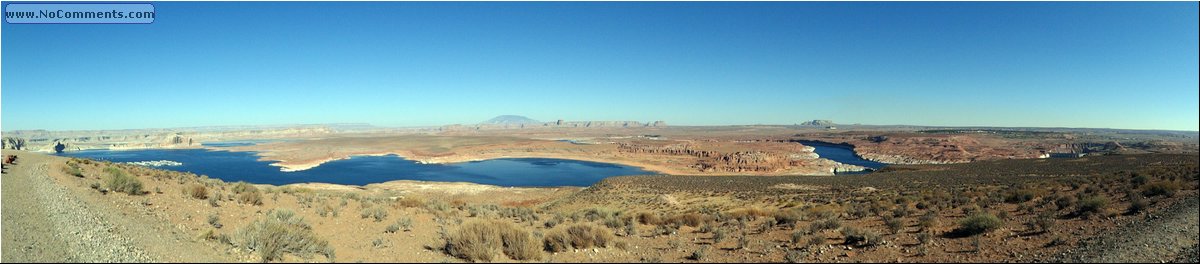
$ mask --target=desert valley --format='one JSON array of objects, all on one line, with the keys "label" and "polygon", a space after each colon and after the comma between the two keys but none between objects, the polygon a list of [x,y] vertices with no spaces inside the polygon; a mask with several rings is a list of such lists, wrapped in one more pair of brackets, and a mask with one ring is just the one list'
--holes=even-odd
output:
[{"label": "desert valley", "polygon": [[[506,122],[500,117],[478,124],[404,129],[353,125],[324,125],[108,131],[14,131],[5,133],[4,216],[4,255],[6,260],[45,261],[65,258],[77,261],[293,261],[384,262],[489,261],[614,262],[749,262],[1156,261],[1194,261],[1197,255],[1197,134],[1188,132],[1081,129],[887,126],[848,125],[816,120],[788,126],[671,127],[665,122]],[[538,169],[565,165],[551,161],[591,162],[552,173],[565,175],[578,168],[637,168],[640,175],[601,175],[560,185],[509,181],[481,184],[491,172],[499,173],[513,165],[482,166],[481,178],[418,178],[398,172],[365,184],[334,184],[325,179],[357,176],[338,174],[310,182],[277,184],[231,180],[248,169],[241,166],[207,175],[182,170],[193,160],[153,160],[175,151],[189,155],[239,155],[244,162],[278,175],[320,174],[322,166],[397,166],[386,162],[403,161],[418,171],[458,166],[500,160],[532,162],[510,178],[536,174]],[[817,149],[837,148],[853,154],[835,158],[846,162],[869,161],[860,166],[821,157]]]}]

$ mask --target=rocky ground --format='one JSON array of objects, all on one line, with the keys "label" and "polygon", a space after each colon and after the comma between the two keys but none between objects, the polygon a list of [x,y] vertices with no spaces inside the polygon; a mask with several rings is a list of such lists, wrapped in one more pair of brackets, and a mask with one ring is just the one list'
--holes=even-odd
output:
[{"label": "rocky ground", "polygon": [[41,155],[21,155],[21,159],[3,177],[3,262],[146,262],[169,261],[222,261],[219,255],[191,246],[190,238],[171,232],[161,232],[168,224],[146,221],[121,210],[113,210],[106,205],[92,202],[67,189],[48,175],[51,159]]},{"label": "rocky ground", "polygon": [[1072,252],[1064,252],[1062,257],[1051,260],[1050,262],[1114,263],[1187,262],[1195,263],[1198,243],[1200,239],[1200,209],[1197,197],[1186,198],[1160,213],[1147,214],[1138,219],[1133,219],[1103,236],[1081,241],[1081,246]]}]

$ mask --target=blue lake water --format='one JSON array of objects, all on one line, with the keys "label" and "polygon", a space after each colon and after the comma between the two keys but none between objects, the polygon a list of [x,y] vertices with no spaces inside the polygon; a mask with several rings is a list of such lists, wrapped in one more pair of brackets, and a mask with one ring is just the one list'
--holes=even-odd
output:
[{"label": "blue lake water", "polygon": [[[270,162],[258,161],[254,153],[221,151],[199,149],[165,150],[92,150],[63,153],[59,155],[119,162],[169,160],[184,163],[179,166],[163,166],[155,168],[188,172],[220,179],[230,182],[243,181],[254,183],[277,185],[312,182],[359,185],[397,180],[409,180],[455,182],[469,182],[501,186],[522,186],[529,187],[552,186],[588,186],[602,179],[613,176],[655,174],[635,167],[604,163],[572,160],[531,158],[500,159],[448,164],[422,164],[395,156],[356,156],[349,159],[326,162],[311,169],[293,172],[281,172],[279,167],[269,165]],[[228,145],[240,145],[244,142],[229,142]]]},{"label": "blue lake water", "polygon": [[817,141],[805,141],[797,141],[806,146],[811,146],[815,148],[814,152],[818,154],[822,158],[828,159],[842,163],[861,166],[874,169],[879,169],[889,165],[887,164],[864,159],[856,154],[851,146]]}]

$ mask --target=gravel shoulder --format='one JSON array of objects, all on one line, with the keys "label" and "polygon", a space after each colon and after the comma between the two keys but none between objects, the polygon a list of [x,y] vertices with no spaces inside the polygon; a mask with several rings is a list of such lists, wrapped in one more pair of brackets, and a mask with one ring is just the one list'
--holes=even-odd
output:
[{"label": "gravel shoulder", "polygon": [[76,194],[57,182],[50,174],[58,162],[57,157],[33,154],[19,155],[20,159],[3,177],[2,185],[3,229],[2,262],[128,262],[197,261],[208,262],[223,261],[216,252],[203,252],[207,248],[189,244],[194,242],[178,233],[166,231],[169,227],[164,223],[156,223],[147,218],[127,215],[109,205]]},{"label": "gravel shoulder", "polygon": [[1116,263],[1179,262],[1196,262],[1197,247],[1200,240],[1200,203],[1197,196],[1188,196],[1160,212],[1145,215],[1141,218],[1122,225],[1106,235],[1083,241],[1079,247],[1057,261],[1052,262]]}]

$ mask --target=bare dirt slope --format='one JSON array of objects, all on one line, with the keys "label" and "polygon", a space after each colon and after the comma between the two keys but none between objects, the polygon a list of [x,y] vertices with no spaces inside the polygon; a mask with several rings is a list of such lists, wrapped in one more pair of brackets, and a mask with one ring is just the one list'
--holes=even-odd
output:
[{"label": "bare dirt slope", "polygon": [[115,210],[111,206],[90,201],[69,191],[48,175],[53,157],[38,155],[20,155],[20,160],[3,177],[2,186],[3,194],[3,262],[113,262],[188,261],[214,262],[225,261],[217,251],[211,251],[206,247],[195,247],[189,237],[169,230],[174,228],[167,224],[154,222]]},{"label": "bare dirt slope", "polygon": [[1187,258],[1194,258],[1195,250],[1200,237],[1200,202],[1194,195],[1177,203],[1160,213],[1148,214],[1119,227],[1110,233],[1098,238],[1084,241],[1079,249],[1066,257],[1052,262],[1115,263],[1134,263],[1186,261]]}]

